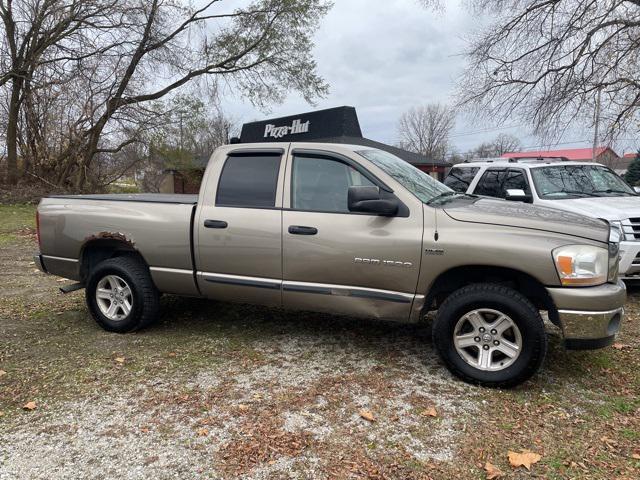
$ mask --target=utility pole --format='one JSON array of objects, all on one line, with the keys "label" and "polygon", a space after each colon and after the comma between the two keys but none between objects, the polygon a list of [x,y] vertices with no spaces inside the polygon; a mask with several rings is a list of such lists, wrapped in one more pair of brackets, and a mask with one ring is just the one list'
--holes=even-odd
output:
[{"label": "utility pole", "polygon": [[180,110],[179,115],[180,115],[179,119],[180,131],[180,152],[184,151],[183,150],[183,112],[184,111]]},{"label": "utility pole", "polygon": [[599,139],[599,125],[600,121],[601,99],[601,85],[598,89],[597,93],[595,110],[594,121],[594,136],[592,150],[592,161],[595,162],[597,155],[597,150]]}]

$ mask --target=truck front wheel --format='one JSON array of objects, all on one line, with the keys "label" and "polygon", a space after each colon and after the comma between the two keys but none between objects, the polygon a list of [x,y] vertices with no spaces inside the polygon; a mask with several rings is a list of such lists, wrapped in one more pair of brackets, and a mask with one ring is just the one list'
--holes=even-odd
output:
[{"label": "truck front wheel", "polygon": [[137,258],[130,256],[123,256],[105,260],[100,263],[90,272],[86,286],[86,299],[87,305],[95,321],[104,329],[112,332],[125,333],[140,329],[150,324],[159,316],[159,294],[153,283],[149,272],[145,264]]},{"label": "truck front wheel", "polygon": [[516,290],[496,284],[472,284],[455,291],[443,303],[439,309],[433,325],[433,340],[438,353],[451,372],[465,381],[491,387],[510,387],[520,384],[537,372],[543,362],[547,347],[547,339],[542,318],[533,304]]}]

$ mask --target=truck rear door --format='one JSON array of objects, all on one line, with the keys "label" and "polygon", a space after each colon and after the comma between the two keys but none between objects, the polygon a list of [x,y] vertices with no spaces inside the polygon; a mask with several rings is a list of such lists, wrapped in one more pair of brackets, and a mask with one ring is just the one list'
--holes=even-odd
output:
[{"label": "truck rear door", "polygon": [[212,299],[277,306],[281,306],[282,260],[282,217],[283,159],[285,150],[281,148],[257,149],[245,149],[231,150],[226,157],[213,163],[207,173],[205,189],[201,196],[195,228],[196,238],[196,259],[198,283],[202,294]]}]

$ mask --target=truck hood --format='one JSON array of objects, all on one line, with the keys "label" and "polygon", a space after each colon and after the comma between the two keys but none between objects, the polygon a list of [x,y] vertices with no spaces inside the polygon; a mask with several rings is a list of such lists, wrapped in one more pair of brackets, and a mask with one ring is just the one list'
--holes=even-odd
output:
[{"label": "truck hood", "polygon": [[460,197],[452,200],[443,206],[445,213],[452,218],[459,221],[477,223],[508,226],[538,230],[575,236],[607,243],[609,236],[609,224],[602,220],[552,208],[536,206],[519,202],[481,198]]},{"label": "truck hood", "polygon": [[640,196],[616,196],[614,197],[601,197],[568,199],[545,201],[547,206],[564,210],[571,212],[598,218],[603,218],[612,221],[617,221],[632,218],[636,218],[640,217]]}]

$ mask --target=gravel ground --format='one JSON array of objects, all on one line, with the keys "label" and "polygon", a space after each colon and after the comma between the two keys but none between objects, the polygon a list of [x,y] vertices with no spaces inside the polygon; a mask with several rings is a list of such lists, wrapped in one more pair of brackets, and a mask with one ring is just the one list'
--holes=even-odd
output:
[{"label": "gravel ground", "polygon": [[[157,325],[136,334],[120,335],[105,333],[94,324],[83,305],[83,291],[64,296],[55,292],[62,282],[35,271],[29,256],[36,247],[31,231],[21,229],[0,239],[0,466],[0,479],[221,478],[271,479],[388,478],[486,478],[486,461],[501,469],[505,478],[638,478],[640,474],[639,385],[639,295],[632,289],[623,333],[615,347],[595,352],[565,352],[554,333],[550,332],[550,352],[542,373],[516,390],[504,391],[471,387],[452,378],[438,360],[430,344],[429,326],[411,326],[353,320],[315,314],[285,313],[276,310],[171,297],[163,298],[163,317]],[[529,450],[540,454],[542,459],[528,470],[509,466],[507,452]],[[29,402],[35,402],[34,410],[22,408]]]}]

